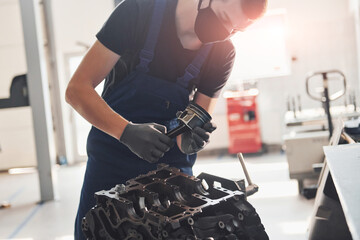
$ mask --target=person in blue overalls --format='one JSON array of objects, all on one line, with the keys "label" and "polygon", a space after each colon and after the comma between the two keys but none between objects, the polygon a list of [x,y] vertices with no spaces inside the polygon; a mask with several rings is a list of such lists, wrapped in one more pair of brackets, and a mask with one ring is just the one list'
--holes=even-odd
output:
[{"label": "person in blue overalls", "polygon": [[[89,50],[71,79],[66,90],[66,101],[87,120],[93,125],[88,137],[87,144],[88,159],[75,226],[75,239],[84,239],[81,228],[81,220],[95,203],[94,192],[111,188],[130,179],[155,169],[158,163],[164,163],[177,168],[188,174],[192,174],[192,167],[195,161],[197,152],[204,148],[209,139],[210,134],[217,126],[210,122],[172,140],[165,134],[175,126],[176,113],[186,108],[191,100],[211,113],[221,90],[228,78],[233,65],[235,53],[234,48],[229,38],[235,33],[243,30],[264,14],[268,0],[124,0],[116,8],[96,36],[97,40]],[[103,94],[99,97],[94,88],[105,79]]]}]

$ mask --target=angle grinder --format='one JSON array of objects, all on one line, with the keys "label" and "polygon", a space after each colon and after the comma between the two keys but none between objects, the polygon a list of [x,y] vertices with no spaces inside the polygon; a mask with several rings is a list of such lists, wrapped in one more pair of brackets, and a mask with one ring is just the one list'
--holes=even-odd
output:
[{"label": "angle grinder", "polygon": [[177,113],[177,120],[179,124],[179,126],[173,129],[166,134],[168,137],[173,138],[187,131],[192,130],[196,127],[201,127],[212,119],[210,115],[207,111],[197,104],[192,102],[186,107],[185,111],[181,111]]}]

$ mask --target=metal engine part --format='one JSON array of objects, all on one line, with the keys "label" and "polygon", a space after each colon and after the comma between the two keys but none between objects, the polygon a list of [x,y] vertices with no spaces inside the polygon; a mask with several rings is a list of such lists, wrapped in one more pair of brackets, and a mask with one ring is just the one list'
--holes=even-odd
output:
[{"label": "metal engine part", "polygon": [[168,137],[173,138],[187,131],[189,131],[193,130],[196,126],[202,127],[205,123],[210,122],[212,118],[208,112],[199,105],[193,102],[191,102],[184,111],[179,111],[177,114],[177,120],[179,124],[178,126],[167,133],[166,134]]},{"label": "metal engine part", "polygon": [[246,200],[245,185],[244,180],[233,181],[208,174],[202,173],[196,178],[180,172],[180,170],[160,163],[158,169],[137,177],[126,182],[126,185],[120,184],[108,191],[100,191],[95,194],[97,204],[83,217],[82,229],[87,239],[100,239],[151,240],[155,239],[182,240],[210,239],[253,240],[265,240],[269,239],[258,215],[250,203]]}]

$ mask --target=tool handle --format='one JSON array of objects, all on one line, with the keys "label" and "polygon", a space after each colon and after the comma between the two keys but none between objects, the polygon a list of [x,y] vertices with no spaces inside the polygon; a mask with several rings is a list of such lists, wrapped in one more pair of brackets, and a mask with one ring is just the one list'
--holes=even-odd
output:
[{"label": "tool handle", "polygon": [[166,133],[167,136],[171,138],[174,138],[179,135],[183,133],[188,130],[188,128],[185,124],[181,124],[181,125],[177,127]]},{"label": "tool handle", "polygon": [[252,185],[253,184],[251,180],[248,172],[245,165],[244,159],[242,153],[238,153],[238,157],[243,169],[246,179],[248,183],[248,185]]},{"label": "tool handle", "polygon": [[237,155],[243,169],[246,179],[248,183],[248,186],[246,188],[246,196],[248,196],[252,195],[257,192],[258,192],[259,187],[251,181],[249,174],[246,167],[244,159],[242,153],[238,153]]},{"label": "tool handle", "polygon": [[323,86],[324,90],[320,93],[324,94],[325,93],[325,89],[329,89],[328,88],[329,82],[328,84],[329,79],[328,74],[337,75],[342,83],[343,87],[342,89],[334,93],[330,96],[328,96],[328,101],[333,101],[339,98],[345,94],[346,92],[346,88],[347,84],[345,76],[341,71],[337,70],[332,70],[330,71],[309,73],[306,79],[306,91],[310,98],[314,99],[314,100],[322,102],[326,102],[326,100],[324,96],[316,96],[311,93],[309,83],[316,77],[321,76],[323,80]]}]

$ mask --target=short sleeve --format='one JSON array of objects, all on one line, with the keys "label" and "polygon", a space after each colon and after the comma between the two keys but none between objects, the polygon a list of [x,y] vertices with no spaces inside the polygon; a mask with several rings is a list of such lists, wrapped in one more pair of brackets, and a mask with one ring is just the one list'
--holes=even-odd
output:
[{"label": "short sleeve", "polygon": [[101,29],[96,35],[97,39],[106,47],[117,54],[122,55],[126,49],[132,48],[132,45],[138,17],[139,11],[136,1],[132,0],[125,0],[118,5],[104,24]]},{"label": "short sleeve", "polygon": [[225,85],[231,73],[235,59],[236,52],[234,47],[230,40],[219,44],[216,44],[212,50],[204,67],[200,76],[200,82],[197,88],[199,92],[208,96],[212,98],[216,98],[219,96],[222,89]]}]

